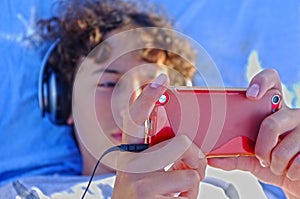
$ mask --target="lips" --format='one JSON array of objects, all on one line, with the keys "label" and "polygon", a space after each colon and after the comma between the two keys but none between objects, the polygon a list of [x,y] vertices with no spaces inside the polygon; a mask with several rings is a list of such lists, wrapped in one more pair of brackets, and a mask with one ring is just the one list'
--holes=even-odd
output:
[{"label": "lips", "polygon": [[119,132],[111,134],[111,136],[112,138],[120,143],[122,142],[122,131],[119,131]]}]

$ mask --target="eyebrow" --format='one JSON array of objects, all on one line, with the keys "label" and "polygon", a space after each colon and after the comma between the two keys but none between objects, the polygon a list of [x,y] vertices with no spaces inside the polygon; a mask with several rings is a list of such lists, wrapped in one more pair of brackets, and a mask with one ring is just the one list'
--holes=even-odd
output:
[{"label": "eyebrow", "polygon": [[118,74],[122,74],[120,72],[114,69],[110,69],[104,68],[106,69],[100,68],[102,69],[99,69],[93,72],[93,74],[102,73],[102,72],[105,73]]}]

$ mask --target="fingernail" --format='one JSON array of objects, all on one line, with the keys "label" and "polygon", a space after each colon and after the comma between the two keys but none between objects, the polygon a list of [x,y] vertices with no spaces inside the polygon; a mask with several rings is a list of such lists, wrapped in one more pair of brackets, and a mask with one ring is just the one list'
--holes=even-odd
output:
[{"label": "fingernail", "polygon": [[259,93],[259,89],[260,89],[258,84],[252,84],[250,88],[247,89],[246,95],[250,97],[257,97]]},{"label": "fingernail", "polygon": [[157,88],[161,86],[166,82],[167,78],[166,74],[163,74],[163,73],[159,75],[150,85],[151,88]]},{"label": "fingernail", "polygon": [[205,154],[200,150],[199,149],[199,154],[198,155],[200,159],[204,159],[205,158]]},{"label": "fingernail", "polygon": [[259,160],[261,166],[265,168],[269,166],[269,164],[263,160]]}]

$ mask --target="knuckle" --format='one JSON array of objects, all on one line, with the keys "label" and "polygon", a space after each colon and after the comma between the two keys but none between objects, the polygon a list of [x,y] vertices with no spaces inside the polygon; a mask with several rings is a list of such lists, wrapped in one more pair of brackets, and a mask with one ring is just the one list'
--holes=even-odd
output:
[{"label": "knuckle", "polygon": [[300,170],[300,156],[297,156],[297,158],[295,158],[292,164],[293,164],[293,169],[294,167],[297,172],[299,172]]},{"label": "knuckle", "polygon": [[260,128],[260,133],[256,143],[255,150],[256,155],[260,158],[265,159],[269,159],[269,157],[271,150],[275,145],[278,139],[278,135],[277,133],[279,128],[279,124],[277,120],[272,117],[269,117],[262,121]]},{"label": "knuckle", "polygon": [[268,82],[268,78],[264,76],[261,76],[259,77],[262,85],[266,85]]},{"label": "knuckle", "polygon": [[274,167],[272,164],[270,168],[272,173],[278,176],[282,175],[283,173],[283,171],[277,167]]},{"label": "knuckle", "polygon": [[280,76],[279,75],[277,71],[277,70],[274,69],[274,68],[270,68],[265,70],[268,72],[272,75],[276,77],[276,78]]},{"label": "knuckle", "polygon": [[288,157],[285,154],[284,150],[277,150],[272,153],[272,156],[271,161],[272,159],[271,169],[276,172],[282,174],[283,171],[287,165],[289,161]]},{"label": "knuckle", "polygon": [[276,118],[269,116],[271,117],[266,118],[261,124],[261,129],[270,136],[277,136],[277,132],[280,127],[280,125]]},{"label": "knuckle", "polygon": [[300,156],[297,156],[291,164],[291,165],[287,173],[287,177],[291,180],[293,181],[298,180],[300,179]]},{"label": "knuckle", "polygon": [[187,179],[191,179],[188,181],[192,184],[197,183],[199,183],[201,179],[200,180],[200,176],[199,173],[195,170],[188,170],[187,169],[186,174]]},{"label": "knuckle", "polygon": [[289,150],[285,147],[279,147],[281,148],[277,148],[273,150],[272,155],[272,161],[276,161],[277,162],[278,160],[278,163],[285,162],[289,161],[288,160],[288,156],[285,154],[287,154]]},{"label": "knuckle", "polygon": [[283,174],[286,167],[289,161],[289,159],[284,155],[285,153],[281,150],[277,150],[272,153],[271,162],[271,168],[270,166],[272,173],[274,173],[276,175],[281,175]]},{"label": "knuckle", "polygon": [[253,78],[251,82],[258,82],[263,85],[268,85],[270,82],[271,81],[273,82],[274,80],[278,82],[280,81],[279,75],[277,71],[275,69],[271,68],[267,69],[266,69],[262,71]]}]

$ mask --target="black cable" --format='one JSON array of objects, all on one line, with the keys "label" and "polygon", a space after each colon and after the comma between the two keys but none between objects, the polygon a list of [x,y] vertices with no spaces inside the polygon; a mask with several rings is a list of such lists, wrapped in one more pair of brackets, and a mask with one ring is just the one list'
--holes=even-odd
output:
[{"label": "black cable", "polygon": [[[94,176],[98,166],[103,157],[109,153],[114,151],[129,152],[140,152],[148,148],[149,148],[149,144],[122,144],[120,145],[111,147],[104,152],[100,157],[97,162],[91,175],[90,179],[86,188],[81,198],[81,199],[85,199],[84,198],[89,188]],[[220,179],[218,179],[211,177],[206,177],[203,182],[213,185],[222,189],[227,197],[231,199],[239,199],[239,195],[237,191],[233,185]]]},{"label": "black cable", "polygon": [[109,153],[114,151],[129,152],[140,152],[148,148],[149,148],[149,144],[122,144],[120,145],[111,147],[104,152],[100,157],[97,162],[91,175],[90,179],[86,188],[81,198],[81,199],[85,199],[84,198],[87,192],[92,181],[98,166],[102,158]]}]

